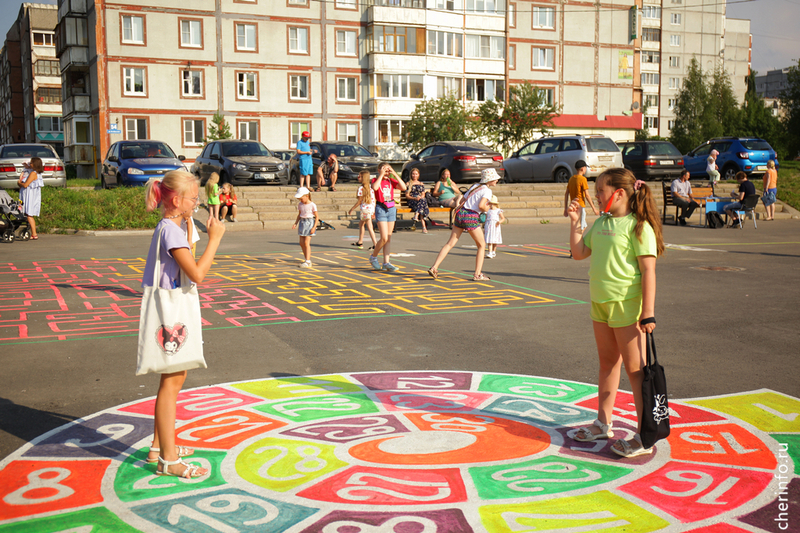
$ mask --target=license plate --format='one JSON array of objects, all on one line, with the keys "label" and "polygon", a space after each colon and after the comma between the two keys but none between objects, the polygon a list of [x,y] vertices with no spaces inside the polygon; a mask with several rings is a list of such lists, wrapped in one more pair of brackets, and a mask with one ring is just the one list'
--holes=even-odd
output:
[{"label": "license plate", "polygon": [[661,163],[659,164],[664,165],[673,165],[674,163],[673,161],[669,160],[663,160],[659,162]]},{"label": "license plate", "polygon": [[601,161],[612,161],[613,159],[613,157],[598,157],[598,160]]},{"label": "license plate", "polygon": [[762,165],[761,166],[757,166],[756,169],[758,171],[766,171],[767,169],[767,167]]},{"label": "license plate", "polygon": [[492,164],[493,159],[479,159],[481,158],[477,159],[477,164],[485,165],[488,164]]},{"label": "license plate", "polygon": [[273,173],[254,173],[253,179],[258,180],[274,180],[275,178],[275,174]]}]

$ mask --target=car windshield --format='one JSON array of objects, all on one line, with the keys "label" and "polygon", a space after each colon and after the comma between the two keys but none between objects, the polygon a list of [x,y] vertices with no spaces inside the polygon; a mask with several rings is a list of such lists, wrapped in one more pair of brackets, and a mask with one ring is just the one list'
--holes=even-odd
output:
[{"label": "car windshield", "polygon": [[606,137],[585,137],[588,152],[619,152],[618,146],[610,139]]},{"label": "car windshield", "polygon": [[143,142],[139,143],[125,143],[121,148],[121,159],[152,158],[170,158],[175,159],[176,155],[165,143],[155,142]]},{"label": "car windshield", "polygon": [[762,140],[745,140],[741,142],[742,146],[747,150],[764,150],[771,151],[772,147],[766,141]]},{"label": "car windshield", "polygon": [[222,146],[223,155],[227,157],[246,156],[262,156],[271,157],[272,153],[262,144],[258,142],[235,142],[233,143],[220,143]]},{"label": "car windshield", "polygon": [[51,158],[56,157],[52,150],[48,146],[26,145],[19,144],[21,145],[14,145],[4,146],[0,155],[3,158],[10,158],[29,159],[33,157],[46,158]]},{"label": "car windshield", "polygon": [[454,145],[453,147],[458,151],[464,152],[471,151],[492,151],[491,149],[481,144],[477,143],[470,143],[462,145]]},{"label": "car windshield", "polygon": [[328,155],[335,154],[339,157],[371,157],[372,155],[366,149],[359,145],[341,144],[332,144],[330,145],[325,145],[325,149]]},{"label": "car windshield", "polygon": [[682,156],[679,150],[670,143],[666,142],[659,142],[657,143],[651,143],[649,146],[649,154],[652,156]]}]

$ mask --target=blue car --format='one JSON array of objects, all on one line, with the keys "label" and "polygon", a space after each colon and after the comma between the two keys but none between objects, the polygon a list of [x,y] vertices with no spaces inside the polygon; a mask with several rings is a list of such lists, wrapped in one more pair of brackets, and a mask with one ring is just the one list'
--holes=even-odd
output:
[{"label": "blue car", "polygon": [[102,165],[101,180],[101,185],[104,189],[120,186],[144,186],[152,177],[161,177],[168,172],[174,170],[186,170],[183,162],[186,158],[182,155],[176,155],[170,147],[165,143],[153,140],[131,140],[129,141],[119,141],[111,145]]},{"label": "blue car", "polygon": [[733,180],[736,173],[742,171],[746,173],[749,179],[751,175],[762,175],[766,172],[768,160],[774,160],[777,170],[779,166],[777,154],[767,141],[758,138],[730,137],[712,139],[704,143],[685,155],[683,160],[685,168],[690,171],[692,178],[707,179],[707,160],[712,150],[717,150],[719,154],[716,160],[716,164],[719,169],[721,179]]}]

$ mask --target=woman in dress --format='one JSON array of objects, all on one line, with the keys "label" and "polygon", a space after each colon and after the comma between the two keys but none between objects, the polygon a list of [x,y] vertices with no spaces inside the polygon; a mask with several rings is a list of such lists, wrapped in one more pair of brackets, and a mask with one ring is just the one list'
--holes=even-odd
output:
[{"label": "woman in dress", "polygon": [[425,196],[426,190],[425,185],[419,181],[420,173],[418,169],[414,168],[411,172],[411,177],[406,194],[409,208],[414,212],[414,221],[420,220],[422,224],[423,233],[428,233],[426,226],[425,220],[429,215],[429,208]]},{"label": "woman in dress", "polygon": [[18,183],[20,187],[20,200],[23,205],[23,212],[26,215],[31,234],[31,240],[38,240],[38,236],[34,217],[40,216],[41,200],[41,189],[44,185],[42,176],[43,170],[43,163],[41,159],[37,157],[33,157],[30,162],[25,164],[25,168],[20,177]]}]

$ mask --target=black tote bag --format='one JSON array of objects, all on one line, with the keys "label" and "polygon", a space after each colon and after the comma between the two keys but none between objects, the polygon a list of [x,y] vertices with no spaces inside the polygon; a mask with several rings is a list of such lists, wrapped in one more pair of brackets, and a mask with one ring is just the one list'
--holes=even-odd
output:
[{"label": "black tote bag", "polygon": [[669,416],[669,408],[667,394],[666,380],[663,367],[658,363],[653,334],[649,332],[646,336],[646,364],[643,370],[642,394],[643,408],[642,421],[640,435],[644,448],[650,448],[659,440],[666,439],[670,435]]}]

